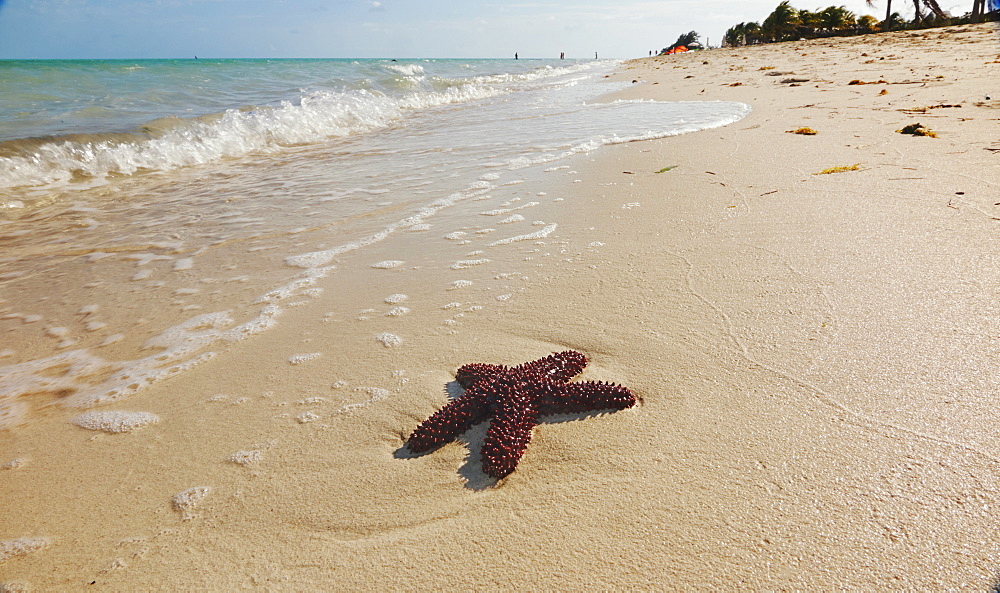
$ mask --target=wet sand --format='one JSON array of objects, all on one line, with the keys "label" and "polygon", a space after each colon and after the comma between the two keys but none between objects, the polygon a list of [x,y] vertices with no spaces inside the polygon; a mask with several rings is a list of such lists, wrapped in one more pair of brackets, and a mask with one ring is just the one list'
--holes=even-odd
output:
[{"label": "wet sand", "polygon": [[[620,77],[636,81],[623,98],[746,101],[755,111],[735,125],[667,139],[606,148],[505,192],[512,205],[537,201],[528,219],[559,211],[559,228],[548,237],[488,248],[500,236],[465,228],[467,243],[429,234],[402,234],[338,261],[337,287],[282,315],[280,328],[239,343],[205,364],[98,411],[144,411],[159,420],[123,433],[86,430],[68,422],[82,411],[55,407],[24,426],[0,433],[0,492],[6,503],[0,533],[0,583],[37,590],[136,590],[581,589],[988,589],[998,581],[1000,435],[994,427],[1000,348],[997,260],[1000,44],[992,24],[918,32],[789,43],[628,62]],[[619,382],[634,390],[641,404],[622,412],[546,418],[515,473],[496,484],[479,470],[483,425],[435,452],[413,457],[403,446],[412,428],[446,402],[458,366],[470,362],[515,364],[569,348],[580,350],[592,360],[581,378]],[[937,134],[936,139],[896,133],[916,121]],[[404,261],[371,274],[372,264]],[[788,133],[807,126],[815,135]]]}]

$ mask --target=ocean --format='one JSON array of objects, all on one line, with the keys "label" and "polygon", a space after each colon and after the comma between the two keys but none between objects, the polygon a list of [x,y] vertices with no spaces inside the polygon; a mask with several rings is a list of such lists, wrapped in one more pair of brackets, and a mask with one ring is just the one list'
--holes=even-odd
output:
[{"label": "ocean", "polygon": [[[526,241],[542,242],[559,234],[557,202],[572,202],[572,195],[546,195],[530,186],[541,175],[574,175],[565,162],[610,144],[665,137],[731,124],[748,114],[749,105],[725,102],[605,101],[602,97],[622,87],[606,79],[620,64],[605,60],[229,60],[176,60],[0,61],[0,353],[0,429],[15,427],[49,406],[87,407],[120,400],[227,352],[225,344],[250,339],[281,324],[281,313],[339,289],[338,269],[348,258],[374,257],[384,240],[411,232],[469,248],[463,260],[430,248],[419,254],[421,266],[459,271],[490,262],[490,252]],[[411,264],[406,257],[369,262],[372,275]],[[407,294],[392,295],[390,315],[405,315]],[[404,337],[386,332],[374,336],[389,348],[398,345]]]}]

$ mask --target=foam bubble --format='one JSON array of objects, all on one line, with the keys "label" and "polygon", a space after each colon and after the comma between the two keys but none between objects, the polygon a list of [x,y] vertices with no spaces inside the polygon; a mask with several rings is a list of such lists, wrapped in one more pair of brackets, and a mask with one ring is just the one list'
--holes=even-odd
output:
[{"label": "foam bubble", "polygon": [[[540,203],[538,202],[529,202],[518,206],[502,208],[481,212],[482,215],[489,216],[497,216],[536,206]],[[506,206],[513,202],[515,202],[519,199],[515,199],[503,205]]]},{"label": "foam bubble", "polygon": [[447,290],[454,290],[470,286],[474,283],[468,280],[456,280],[451,283],[451,287]]},{"label": "foam bubble", "polygon": [[0,470],[11,470],[20,468],[28,462],[28,457],[18,457],[0,466]]},{"label": "foam bubble", "polygon": [[408,295],[402,294],[394,294],[385,298],[384,302],[392,304],[397,304],[405,301],[409,298]]},{"label": "foam bubble", "polygon": [[411,311],[407,307],[399,306],[400,307],[395,307],[389,310],[386,314],[386,316],[400,316],[405,314]]},{"label": "foam bubble", "polygon": [[174,496],[172,500],[173,508],[182,515],[182,520],[190,520],[197,517],[194,511],[211,491],[211,487],[205,486],[187,489]]},{"label": "foam bubble", "polygon": [[376,387],[372,387],[370,388],[358,388],[359,391],[367,391],[370,395],[369,399],[363,402],[346,405],[336,411],[337,414],[347,413],[385,399],[391,394],[387,389]]},{"label": "foam bubble", "polygon": [[0,542],[0,562],[3,562],[11,558],[31,553],[47,547],[51,542],[50,538],[42,537],[24,537]]},{"label": "foam bubble", "polygon": [[457,231],[444,235],[444,238],[451,240],[459,240],[466,236],[466,233],[463,231]]},{"label": "foam bubble", "polygon": [[302,354],[294,355],[288,358],[288,362],[293,365],[296,365],[313,360],[321,356],[321,353],[310,353],[306,354]]},{"label": "foam bubble", "polygon": [[514,214],[500,221],[498,224],[508,224],[525,220],[523,216],[519,214]]},{"label": "foam bubble", "polygon": [[79,415],[72,420],[73,424],[88,430],[97,430],[109,433],[119,433],[130,432],[161,421],[159,417],[153,413],[145,412],[106,411],[102,412],[87,412]]},{"label": "foam bubble", "polygon": [[325,265],[334,259],[335,254],[328,251],[319,251],[290,256],[285,259],[286,264],[293,267],[308,268],[313,268]]},{"label": "foam bubble", "polygon": [[535,232],[499,240],[490,244],[490,246],[495,246],[509,244],[520,241],[538,239],[546,237],[556,230],[557,224],[553,223]]},{"label": "foam bubble", "polygon": [[380,262],[371,265],[372,268],[379,269],[391,269],[399,266],[403,264],[403,261],[395,260],[388,260]]},{"label": "foam bubble", "polygon": [[466,269],[473,266],[489,263],[491,261],[488,259],[478,259],[474,260],[460,260],[453,264],[452,263],[451,269]]},{"label": "foam bubble", "polygon": [[301,424],[309,423],[319,419],[320,417],[319,415],[311,411],[308,411],[301,414],[294,419]]},{"label": "foam bubble", "polygon": [[391,333],[385,332],[375,336],[375,339],[380,342],[387,347],[392,347],[400,345],[402,342],[402,338],[396,335]]},{"label": "foam bubble", "polygon": [[249,466],[259,463],[263,457],[263,452],[259,450],[244,450],[235,452],[227,458],[228,461],[243,466]]}]

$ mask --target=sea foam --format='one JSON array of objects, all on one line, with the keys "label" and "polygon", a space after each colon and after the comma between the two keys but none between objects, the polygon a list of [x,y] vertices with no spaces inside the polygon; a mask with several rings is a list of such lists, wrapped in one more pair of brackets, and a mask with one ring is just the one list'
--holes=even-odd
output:
[{"label": "sea foam", "polygon": [[23,537],[5,541],[0,541],[0,563],[17,556],[25,555],[42,549],[48,546],[51,542],[50,538],[44,537]]},{"label": "sea foam", "polygon": [[112,433],[119,433],[130,432],[160,421],[159,415],[147,412],[104,411],[102,412],[86,412],[75,417],[71,422],[81,428]]}]

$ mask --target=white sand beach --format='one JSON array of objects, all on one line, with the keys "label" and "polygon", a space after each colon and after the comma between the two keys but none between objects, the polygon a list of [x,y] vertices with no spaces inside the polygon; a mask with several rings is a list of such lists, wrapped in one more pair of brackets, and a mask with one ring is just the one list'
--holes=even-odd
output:
[{"label": "white sand beach", "polygon": [[[1000,580],[1000,433],[993,422],[1000,393],[1000,251],[1000,45],[994,24],[948,28],[714,50],[630,61],[617,76],[636,83],[615,97],[681,101],[740,101],[754,110],[737,124],[676,137],[617,145],[574,158],[529,184],[504,189],[529,221],[558,210],[561,224],[548,236],[484,248],[508,234],[465,232],[472,245],[416,233],[400,234],[338,262],[337,288],[283,314],[280,327],[131,397],[90,411],[54,405],[1,437],[0,583],[8,590],[706,590],[988,590]],[[591,361],[580,379],[618,382],[634,391],[640,403],[627,411],[545,417],[514,474],[496,483],[479,469],[484,424],[430,454],[411,455],[404,441],[419,423],[447,402],[457,367],[472,362],[514,365],[566,349],[582,351]],[[937,137],[897,133],[918,121]],[[142,412],[81,419],[83,411]],[[423,265],[447,259],[455,268]]]}]

